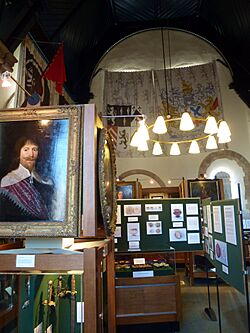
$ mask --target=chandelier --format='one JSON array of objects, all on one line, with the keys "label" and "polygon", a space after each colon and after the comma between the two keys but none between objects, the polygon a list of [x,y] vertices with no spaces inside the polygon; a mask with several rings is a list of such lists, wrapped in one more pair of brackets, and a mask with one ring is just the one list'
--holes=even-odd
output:
[{"label": "chandelier", "polygon": [[[231,133],[226,121],[222,119],[217,120],[213,115],[209,115],[205,118],[191,116],[186,107],[183,113],[178,117],[173,117],[170,112],[169,103],[169,91],[168,86],[166,62],[164,38],[164,32],[162,27],[161,30],[162,55],[163,59],[165,92],[166,100],[162,100],[164,112],[164,116],[158,115],[154,123],[150,125],[146,125],[146,118],[143,114],[138,120],[138,127],[131,139],[130,145],[137,148],[138,151],[145,151],[149,150],[148,146],[148,142],[153,142],[153,148],[152,155],[163,155],[162,145],[170,145],[170,155],[180,155],[181,151],[179,147],[183,144],[189,144],[189,148],[188,152],[191,154],[196,154],[200,153],[199,143],[205,140],[206,142],[206,149],[218,149],[218,144],[224,144],[231,141]],[[170,141],[164,141],[164,136],[168,131],[168,127],[174,124],[175,127],[178,127],[179,131],[191,131],[196,128],[194,124],[200,124],[203,128],[204,133],[198,136],[194,131],[189,139]],[[170,75],[170,85],[172,88],[171,63],[170,40],[169,31],[168,29],[167,39],[168,43],[169,71]],[[157,140],[153,139],[149,137],[156,134],[158,136]],[[154,95],[155,91],[154,79],[153,81]]]}]

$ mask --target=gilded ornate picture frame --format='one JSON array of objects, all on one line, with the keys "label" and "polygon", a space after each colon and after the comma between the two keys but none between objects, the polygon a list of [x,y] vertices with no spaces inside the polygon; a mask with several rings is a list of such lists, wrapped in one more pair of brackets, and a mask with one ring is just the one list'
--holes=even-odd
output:
[{"label": "gilded ornate picture frame", "polygon": [[111,138],[107,130],[103,128],[101,129],[99,134],[98,153],[98,177],[99,181],[100,201],[102,217],[105,231],[108,236],[112,235],[115,231],[116,219],[116,211],[117,207],[116,200],[116,176],[115,155]]},{"label": "gilded ornate picture frame", "polygon": [[80,105],[54,108],[44,107],[32,109],[16,109],[0,110],[0,144],[2,148],[0,152],[0,237],[73,237],[78,235],[78,226],[80,214],[79,204],[80,169],[81,127],[82,109]]}]

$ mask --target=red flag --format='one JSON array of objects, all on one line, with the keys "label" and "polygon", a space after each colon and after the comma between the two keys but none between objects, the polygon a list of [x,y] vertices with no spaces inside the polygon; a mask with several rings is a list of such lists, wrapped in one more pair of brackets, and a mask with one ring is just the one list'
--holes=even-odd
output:
[{"label": "red flag", "polygon": [[56,91],[60,94],[62,95],[62,87],[64,83],[66,80],[66,74],[64,61],[64,57],[63,44],[61,44],[58,49],[52,61],[48,67],[45,71],[43,75],[43,77],[47,78],[49,80],[56,82]]}]

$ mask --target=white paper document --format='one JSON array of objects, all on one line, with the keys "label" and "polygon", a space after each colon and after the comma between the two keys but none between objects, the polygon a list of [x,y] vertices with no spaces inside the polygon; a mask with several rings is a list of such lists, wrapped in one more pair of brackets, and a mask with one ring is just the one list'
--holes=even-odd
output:
[{"label": "white paper document", "polygon": [[129,250],[136,250],[140,249],[140,242],[138,241],[130,241],[129,244]]},{"label": "white paper document", "polygon": [[187,229],[188,230],[199,230],[199,217],[197,216],[188,216],[190,217],[186,217]]},{"label": "white paper document", "polygon": [[213,220],[214,232],[221,233],[222,233],[222,222],[221,211],[221,207],[219,206],[214,206],[212,207],[213,215]]},{"label": "white paper document", "polygon": [[114,233],[114,237],[120,238],[121,236],[121,226],[116,226],[115,232]]},{"label": "white paper document", "polygon": [[16,258],[16,267],[33,267],[31,268],[35,267],[35,255],[17,255]]},{"label": "white paper document", "polygon": [[173,227],[176,228],[176,227],[181,228],[183,227],[183,222],[173,222]]},{"label": "white paper document", "polygon": [[207,207],[207,218],[208,232],[211,233],[213,232],[212,226],[211,213],[211,209],[210,205],[205,206]]},{"label": "white paper document", "polygon": [[225,274],[229,274],[229,270],[227,266],[222,265],[222,270]]},{"label": "white paper document", "polygon": [[155,214],[156,215],[148,215],[148,220],[151,221],[155,221],[159,220],[159,215]]},{"label": "white paper document", "polygon": [[136,216],[131,216],[129,217],[128,218],[128,222],[137,222],[138,221],[138,217]]},{"label": "white paper document", "polygon": [[190,204],[186,204],[186,215],[198,215],[199,211],[198,210],[198,204],[196,203],[188,203]]},{"label": "white paper document", "polygon": [[198,233],[188,233],[188,244],[199,244],[200,242],[200,234]]},{"label": "white paper document", "polygon": [[145,204],[145,211],[148,212],[161,212],[162,210],[162,204]]},{"label": "white paper document", "polygon": [[116,224],[121,224],[121,205],[117,205],[117,219]]},{"label": "white paper document", "polygon": [[226,238],[226,242],[236,245],[237,245],[236,232],[235,222],[234,207],[233,205],[227,205],[229,206],[224,206],[224,214],[225,228]]},{"label": "white paper document", "polygon": [[139,241],[140,239],[140,224],[138,223],[127,223],[127,240],[130,241]]},{"label": "white paper document", "polygon": [[77,323],[83,323],[84,321],[84,302],[77,302]]},{"label": "white paper document", "polygon": [[145,258],[134,258],[133,260],[133,264],[136,265],[145,265],[146,261],[145,262]]}]

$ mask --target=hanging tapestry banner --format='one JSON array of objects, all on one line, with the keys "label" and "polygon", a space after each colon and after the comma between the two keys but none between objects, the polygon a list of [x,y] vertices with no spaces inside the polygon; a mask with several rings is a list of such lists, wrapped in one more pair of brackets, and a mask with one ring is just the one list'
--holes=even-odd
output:
[{"label": "hanging tapestry banner", "polygon": [[[164,70],[132,72],[105,72],[105,79],[104,98],[105,112],[105,116],[138,115],[144,114],[146,118],[146,123],[150,128],[150,138],[154,140],[169,141],[178,141],[189,140],[195,137],[199,137],[203,135],[204,123],[200,121],[196,121],[194,130],[187,132],[179,131],[179,122],[172,122],[167,124],[168,128],[168,132],[163,135],[157,135],[152,132],[152,126],[158,115],[163,115],[165,120],[168,112],[173,118],[180,117],[184,111],[188,111],[192,117],[200,118],[205,118],[209,115],[215,116],[217,120],[223,118],[218,78],[215,62],[206,64],[182,68],[172,69],[166,71],[166,83],[165,80]],[[108,118],[107,123],[108,126],[116,127],[117,139],[120,136],[125,139],[117,140],[117,157],[136,157],[151,156],[153,143],[149,141],[149,151],[145,152],[139,152],[134,148],[129,145],[130,140],[138,125],[137,118],[117,118]],[[182,144],[180,147],[182,155],[188,152],[188,144]],[[168,154],[171,146],[166,144],[162,147],[164,154]],[[201,151],[205,151],[205,147],[206,141],[199,141]],[[127,142],[124,146],[124,140]]]},{"label": "hanging tapestry banner", "polygon": [[[21,46],[21,50],[22,58],[19,62],[20,63],[19,68],[18,80],[28,93],[32,95],[36,93],[40,96],[40,105],[43,106],[56,105],[69,104],[73,104],[73,102],[64,89],[63,97],[56,92],[54,83],[50,81],[43,77],[43,73],[48,65],[39,49],[32,39],[26,36]],[[17,101],[17,107],[23,106],[23,107],[27,106],[27,99],[29,96],[25,94],[23,90],[19,89]],[[40,106],[38,105],[32,105],[35,106]]]}]

